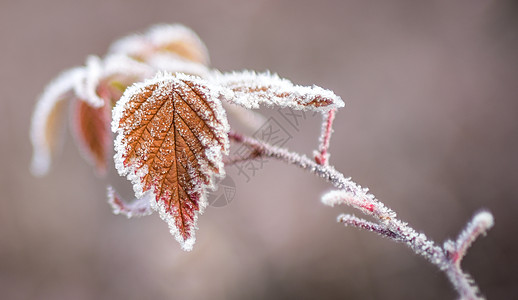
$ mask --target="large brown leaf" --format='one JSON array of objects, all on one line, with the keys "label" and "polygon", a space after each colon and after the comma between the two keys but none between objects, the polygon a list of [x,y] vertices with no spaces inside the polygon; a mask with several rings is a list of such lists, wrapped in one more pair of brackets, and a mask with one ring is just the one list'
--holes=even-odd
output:
[{"label": "large brown leaf", "polygon": [[167,222],[173,234],[185,250],[191,250],[194,243],[194,231],[196,227],[197,214],[202,212],[207,203],[205,194],[206,187],[213,187],[214,175],[223,176],[222,154],[228,153],[228,125],[225,114],[218,99],[219,95],[216,88],[209,88],[206,82],[197,77],[181,74],[174,75],[160,74],[155,78],[128,88],[113,110],[112,131],[117,134],[115,145],[116,154],[115,159],[116,167],[121,175],[126,175],[133,183],[137,198],[152,195],[151,207],[159,211],[161,218]]}]

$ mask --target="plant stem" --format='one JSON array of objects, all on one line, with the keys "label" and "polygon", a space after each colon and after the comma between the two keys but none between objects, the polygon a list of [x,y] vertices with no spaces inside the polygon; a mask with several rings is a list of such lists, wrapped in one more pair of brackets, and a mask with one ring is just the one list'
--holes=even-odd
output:
[{"label": "plant stem", "polygon": [[403,243],[410,247],[414,253],[421,255],[444,272],[458,293],[460,299],[483,299],[479,292],[479,288],[469,275],[462,271],[460,263],[467,249],[475,239],[493,226],[493,216],[488,212],[480,212],[476,214],[459,236],[456,242],[446,241],[443,247],[439,247],[422,233],[418,233],[406,223],[396,218],[396,213],[388,208],[365,189],[358,185],[338,171],[333,166],[326,164],[320,164],[303,155],[280,148],[247,136],[231,131],[228,137],[234,141],[250,147],[253,155],[229,161],[230,163],[250,159],[261,156],[274,158],[307,170],[326,180],[339,190],[331,192],[322,199],[324,203],[333,206],[337,204],[346,204],[358,209],[364,213],[373,217],[377,220],[378,224],[374,223],[349,215],[340,215],[338,220],[346,225],[374,232],[395,241]]}]

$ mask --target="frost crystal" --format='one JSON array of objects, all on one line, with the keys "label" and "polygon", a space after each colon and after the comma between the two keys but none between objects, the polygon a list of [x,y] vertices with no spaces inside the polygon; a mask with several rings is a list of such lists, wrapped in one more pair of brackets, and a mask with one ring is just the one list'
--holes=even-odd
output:
[{"label": "frost crystal", "polygon": [[152,76],[156,71],[149,66],[143,63],[139,62],[124,55],[114,54],[116,55],[108,55],[104,60],[103,77],[120,76],[131,77],[139,79],[134,81],[139,81]]},{"label": "frost crystal", "polygon": [[91,56],[87,58],[86,67],[86,76],[85,80],[84,85],[76,88],[76,92],[77,96],[91,105],[91,106],[96,108],[104,106],[105,103],[104,100],[99,97],[96,89],[100,82],[103,71],[102,61],[99,57],[95,56]]},{"label": "frost crystal", "polygon": [[360,186],[356,185],[348,178],[347,181],[351,183],[348,186],[347,190],[335,190],[329,192],[322,197],[322,203],[323,203],[329,206],[344,205],[348,205],[360,210],[365,214],[370,215],[383,222],[395,219],[396,215],[393,211],[374,198],[372,194],[368,193],[368,189],[364,189]]},{"label": "frost crystal", "polygon": [[151,214],[152,212],[150,204],[154,197],[150,191],[140,199],[136,199],[129,203],[120,197],[110,185],[107,190],[108,202],[111,206],[114,214],[120,214],[124,215],[129,218],[134,217],[146,216]]},{"label": "frost crystal", "polygon": [[330,156],[328,151],[330,142],[331,135],[333,131],[332,126],[335,115],[335,111],[336,110],[332,109],[327,112],[323,112],[322,115],[323,119],[321,129],[321,133],[319,139],[319,146],[318,151],[314,151],[315,161],[319,164],[323,165],[328,164],[329,156]]},{"label": "frost crystal", "polygon": [[344,103],[340,97],[336,95],[331,91],[315,86],[311,87],[294,85],[291,81],[280,77],[276,74],[264,73],[256,73],[251,71],[247,71],[228,73],[221,73],[216,71],[211,74],[210,80],[216,84],[228,88],[231,92],[222,95],[225,100],[242,106],[249,109],[257,109],[262,104],[272,106],[289,107],[293,109],[302,110],[329,111],[327,110],[343,107]]}]

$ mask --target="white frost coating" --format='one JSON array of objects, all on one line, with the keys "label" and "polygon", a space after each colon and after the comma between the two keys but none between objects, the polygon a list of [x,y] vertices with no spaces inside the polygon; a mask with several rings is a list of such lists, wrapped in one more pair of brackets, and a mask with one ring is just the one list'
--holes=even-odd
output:
[{"label": "white frost coating", "polygon": [[101,79],[103,70],[103,63],[99,57],[95,56],[89,56],[87,59],[85,68],[86,72],[85,76],[84,83],[80,85],[76,85],[75,90],[78,97],[86,102],[92,106],[98,108],[104,106],[104,100],[100,98],[97,94],[97,87]]},{"label": "white frost coating", "polygon": [[121,198],[110,185],[107,189],[108,202],[112,208],[113,213],[117,215],[120,214],[124,215],[128,218],[146,216],[152,214],[152,210],[150,204],[153,199],[145,195],[140,199],[136,199],[129,203]]},{"label": "white frost coating", "polygon": [[156,71],[149,66],[143,63],[137,61],[125,55],[116,54],[112,54],[107,56],[104,60],[103,70],[102,77],[105,78],[117,75],[121,75],[126,77],[133,76],[137,78],[144,79],[153,76]]},{"label": "white frost coating", "polygon": [[332,134],[334,130],[333,130],[332,126],[336,111],[334,110],[330,110],[327,112],[322,112],[322,117],[321,132],[319,138],[319,145],[318,149],[313,152],[316,161],[320,164],[328,164],[330,155],[328,149],[329,151],[330,139]]},{"label": "white frost coating", "polygon": [[215,189],[214,185],[212,183],[214,180],[213,175],[211,175],[210,184],[206,186],[202,185],[200,188],[200,197],[198,205],[200,210],[194,214],[193,220],[193,224],[188,232],[190,238],[184,240],[181,234],[179,229],[175,226],[175,220],[173,215],[167,212],[164,201],[156,201],[156,198],[154,194],[151,190],[144,193],[142,197],[149,198],[150,200],[150,206],[153,210],[158,211],[161,219],[167,223],[169,228],[170,232],[180,244],[182,249],[185,251],[191,251],[196,241],[195,232],[198,228],[197,226],[197,222],[199,215],[203,214],[204,210],[208,205],[208,201],[206,195],[206,188]]},{"label": "white frost coating", "polygon": [[48,129],[47,124],[52,111],[58,103],[73,97],[73,90],[76,85],[84,79],[85,71],[83,67],[78,67],[66,71],[61,74],[47,86],[38,100],[32,117],[30,135],[31,140],[33,147],[33,154],[31,166],[31,172],[35,175],[40,176],[46,174],[50,167],[52,146],[47,139],[46,132]]},{"label": "white frost coating", "polygon": [[[321,200],[323,204],[334,207],[334,206],[346,204],[360,210],[365,214],[373,216],[379,220],[384,222],[395,218],[396,216],[395,212],[385,206],[380,202],[374,198],[372,194],[368,193],[368,189],[362,188],[358,185],[349,184],[349,191],[343,190],[334,190],[327,193],[323,196]],[[348,177],[346,180],[351,181]]]},{"label": "white frost coating", "polygon": [[[224,171],[225,173],[223,162],[222,152],[220,147],[217,145],[212,145],[214,146],[207,147],[205,151],[205,157],[206,155],[208,161],[213,162],[220,173],[221,176],[224,176]],[[211,182],[212,184],[212,180],[211,178]]]},{"label": "white frost coating", "polygon": [[367,193],[368,191],[358,186],[358,190],[354,188],[350,191],[340,190],[331,191],[322,197],[322,202],[327,205],[332,206],[343,204],[348,205],[361,211],[365,214],[373,217],[378,220],[379,225],[348,215],[343,215],[339,216],[338,221],[348,225],[370,230],[399,242],[403,242],[412,249],[417,254],[422,255],[441,268],[444,268],[444,257],[441,248],[437,247],[434,242],[430,240],[423,234],[417,232],[406,223],[396,218],[396,213],[375,199],[373,195]]},{"label": "white frost coating", "polygon": [[459,254],[460,258],[464,256],[467,250],[476,239],[477,237],[486,233],[494,224],[494,218],[490,212],[483,211],[476,214],[471,221],[467,225],[465,229],[460,233],[456,241],[455,246],[456,250]]},{"label": "white frost coating", "polygon": [[[226,114],[219,100],[222,91],[219,87],[214,86],[202,79],[197,77],[181,73],[174,74],[159,71],[155,76],[142,82],[138,82],[127,88],[122,96],[113,109],[112,114],[112,132],[117,133],[120,120],[126,107],[133,95],[140,93],[149,85],[160,84],[179,84],[179,81],[187,81],[192,83],[202,89],[203,85],[209,87],[203,90],[211,101],[206,102],[214,112],[216,120],[220,121],[222,128],[225,134],[230,130],[226,116]],[[228,148],[228,145],[224,145],[224,148]],[[208,124],[212,126],[216,124]]]},{"label": "white frost coating", "polygon": [[[212,87],[200,78],[180,73],[175,75],[160,72],[153,78],[133,85],[127,89],[112,111],[112,130],[117,136],[114,144],[115,152],[114,159],[116,168],[121,176],[126,176],[132,183],[137,199],[147,198],[154,199],[150,203],[151,208],[158,211],[162,219],[168,223],[171,232],[180,243],[185,251],[191,250],[195,241],[196,220],[208,204],[206,197],[206,188],[214,189],[215,176],[220,177],[224,176],[222,153],[228,153],[229,146],[228,135],[229,127],[225,113],[219,100],[220,94],[220,88]],[[161,96],[174,90],[178,93],[183,93],[182,89],[188,89],[186,81],[206,95],[207,99],[206,103],[214,113],[215,121],[210,121],[210,111],[204,112],[197,112],[199,116],[207,122],[218,139],[218,141],[206,138],[200,137],[200,141],[205,148],[206,160],[214,164],[219,174],[214,174],[207,165],[205,159],[198,158],[202,167],[201,172],[209,178],[209,183],[206,185],[200,182],[197,188],[200,195],[199,204],[199,211],[194,213],[194,221],[189,232],[190,238],[184,241],[179,229],[175,225],[174,212],[168,213],[163,200],[156,199],[152,189],[145,192],[141,180],[148,172],[146,165],[138,169],[136,162],[130,162],[128,166],[124,166],[124,156],[127,146],[123,141],[127,128],[119,128],[119,123],[124,115],[124,111],[132,105],[130,101],[134,95],[142,92],[150,85],[158,85],[146,102],[155,101],[154,97]],[[190,165],[188,171],[192,173]]]},{"label": "white frost coating", "polygon": [[472,223],[477,226],[479,226],[485,231],[489,230],[490,228],[494,226],[494,218],[492,214],[487,211],[483,211],[479,213],[473,218]]},{"label": "white frost coating", "polygon": [[[168,225],[171,233],[180,244],[182,249],[185,251],[192,251],[196,239],[195,236],[195,230],[198,229],[196,225],[197,224],[198,214],[194,215],[193,225],[189,231],[190,237],[186,240],[184,240],[179,230],[176,226],[174,216],[167,212],[165,205],[163,201],[151,201],[151,206],[154,210],[158,211],[161,219],[165,221]],[[202,197],[206,198],[203,192]],[[205,203],[207,200],[205,199]],[[201,209],[200,212],[201,215]]]},{"label": "white frost coating", "polygon": [[147,61],[148,64],[156,70],[168,72],[173,73],[184,73],[192,75],[196,75],[202,77],[206,77],[209,73],[209,69],[204,65],[199,63],[193,62],[175,54],[171,53],[166,54],[160,53],[151,56]]},{"label": "white frost coating", "polygon": [[[229,147],[228,133],[230,129],[225,111],[220,100],[223,89],[217,86],[212,84],[201,78],[181,73],[176,73],[176,79],[183,81],[192,82],[206,94],[209,101],[206,102],[209,106],[214,114],[216,122],[220,122],[217,124],[210,121],[208,117],[203,118],[206,123],[213,129],[220,129],[213,131],[221,144],[222,142],[222,153],[226,155],[229,151]],[[210,111],[205,113],[210,114]]]},{"label": "white frost coating", "polygon": [[[342,99],[331,91],[317,86],[312,87],[295,85],[290,81],[268,72],[262,73],[257,73],[245,70],[241,72],[223,73],[216,71],[211,73],[209,79],[216,84],[223,86],[233,91],[233,93],[222,94],[225,100],[245,107],[249,109],[257,109],[261,104],[272,105],[300,110],[328,111],[330,109],[343,107],[345,105]],[[331,104],[321,106],[309,105],[313,100],[325,104],[324,99],[331,100]]]}]

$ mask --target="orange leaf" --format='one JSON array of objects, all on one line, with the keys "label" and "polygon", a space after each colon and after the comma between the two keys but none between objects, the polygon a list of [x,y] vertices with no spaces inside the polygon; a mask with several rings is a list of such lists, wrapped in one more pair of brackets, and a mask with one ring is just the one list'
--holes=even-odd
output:
[{"label": "orange leaf", "polygon": [[107,164],[107,156],[109,149],[111,133],[109,128],[110,118],[110,106],[106,105],[98,108],[92,106],[86,102],[81,100],[76,100],[73,107],[73,111],[71,123],[79,148],[89,162],[95,164],[98,174],[105,175]]},{"label": "orange leaf", "polygon": [[112,131],[117,134],[115,145],[115,163],[120,175],[126,176],[132,181],[137,198],[148,197],[152,193],[151,207],[159,211],[161,218],[168,223],[172,233],[185,250],[191,250],[195,240],[194,234],[198,212],[201,213],[207,204],[206,195],[206,187],[213,188],[214,176],[224,176],[222,154],[228,153],[229,144],[227,135],[229,128],[225,114],[218,99],[219,95],[218,89],[210,88],[206,82],[199,78],[183,74],[172,75],[159,73],[155,78],[128,88],[113,110]]}]

